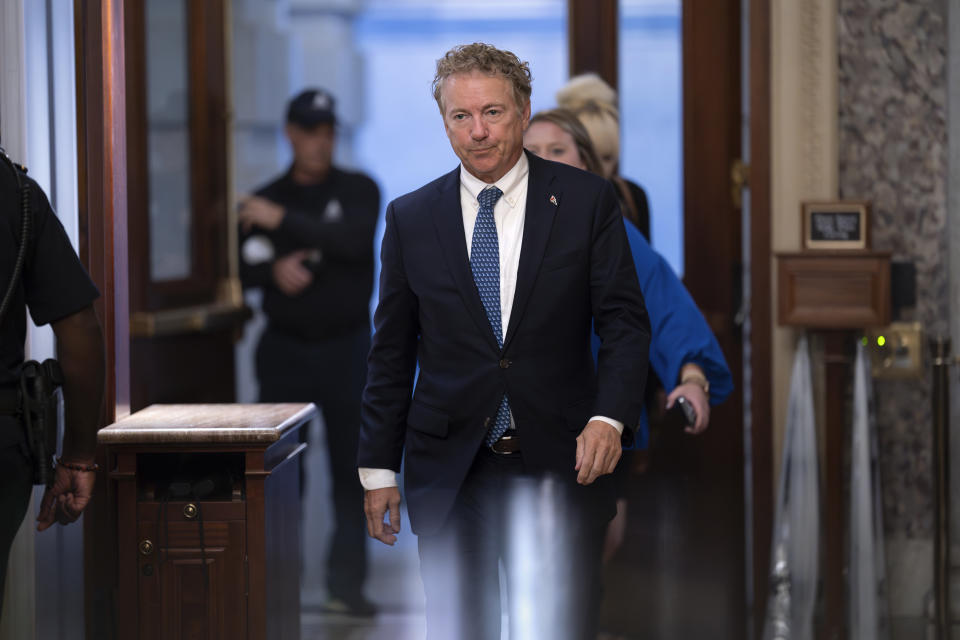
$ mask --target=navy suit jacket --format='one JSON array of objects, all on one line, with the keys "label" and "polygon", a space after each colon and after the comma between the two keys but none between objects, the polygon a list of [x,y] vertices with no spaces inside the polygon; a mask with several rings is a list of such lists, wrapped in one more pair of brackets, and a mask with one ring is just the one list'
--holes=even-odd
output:
[{"label": "navy suit jacket", "polygon": [[[475,285],[468,259],[461,209],[459,168],[415,191],[393,201],[387,208],[381,259],[380,295],[363,399],[358,466],[399,470],[403,455],[405,493],[413,531],[421,535],[434,533],[444,522],[485,436],[503,394],[508,393],[527,469],[552,474],[570,483],[600,517],[611,518],[615,507],[611,478],[605,475],[588,487],[575,486],[576,437],[594,414],[611,417],[634,429],[640,417],[650,337],[649,323],[612,184],[595,175],[529,154],[528,191],[515,297],[502,349],[498,346]],[[603,341],[596,366],[591,351],[591,320]]]}]

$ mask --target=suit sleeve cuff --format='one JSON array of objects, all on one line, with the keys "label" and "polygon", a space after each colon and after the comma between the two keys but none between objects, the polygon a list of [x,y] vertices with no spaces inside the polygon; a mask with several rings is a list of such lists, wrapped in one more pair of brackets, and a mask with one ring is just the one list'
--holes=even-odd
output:
[{"label": "suit sleeve cuff", "polygon": [[622,435],[624,429],[624,425],[622,422],[603,416],[594,416],[590,418],[590,421],[600,421],[605,422],[610,425],[616,429],[618,433]]},{"label": "suit sleeve cuff", "polygon": [[358,468],[360,482],[365,490],[370,491],[383,488],[398,486],[396,474],[392,469],[384,469],[364,468]]}]

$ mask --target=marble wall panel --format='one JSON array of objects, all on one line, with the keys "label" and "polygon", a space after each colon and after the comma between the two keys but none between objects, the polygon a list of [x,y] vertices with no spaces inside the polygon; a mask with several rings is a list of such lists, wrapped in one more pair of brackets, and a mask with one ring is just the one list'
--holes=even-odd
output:
[{"label": "marble wall panel", "polygon": [[[917,272],[917,305],[912,315],[931,334],[948,334],[947,203],[947,5],[945,0],[839,0],[838,46],[839,56],[839,192],[842,199],[866,199],[873,203],[873,248],[892,251],[894,260],[915,262]],[[930,539],[933,533],[931,465],[931,418],[929,381],[877,381],[877,413],[881,455],[885,527],[889,536],[910,539]]]}]

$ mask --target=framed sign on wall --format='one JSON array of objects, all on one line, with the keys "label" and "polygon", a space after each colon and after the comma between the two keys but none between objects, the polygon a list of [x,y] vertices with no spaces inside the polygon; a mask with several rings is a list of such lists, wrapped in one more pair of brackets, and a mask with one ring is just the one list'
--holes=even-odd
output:
[{"label": "framed sign on wall", "polygon": [[869,250],[869,203],[856,201],[834,201],[832,202],[805,202],[802,206],[802,237],[804,250]]}]

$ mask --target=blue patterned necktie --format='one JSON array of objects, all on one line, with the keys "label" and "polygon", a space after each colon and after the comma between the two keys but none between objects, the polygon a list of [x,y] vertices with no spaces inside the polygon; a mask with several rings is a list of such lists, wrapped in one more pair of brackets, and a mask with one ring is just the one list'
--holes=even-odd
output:
[{"label": "blue patterned necktie", "polygon": [[[494,185],[483,190],[478,196],[479,208],[475,223],[472,239],[470,262],[472,273],[484,308],[499,347],[503,347],[503,336],[500,299],[500,270],[498,238],[494,218],[494,206],[502,195],[502,191]],[[508,429],[510,422],[509,402],[505,393],[500,403],[495,420],[489,429],[485,441],[488,446],[492,446]]]}]

